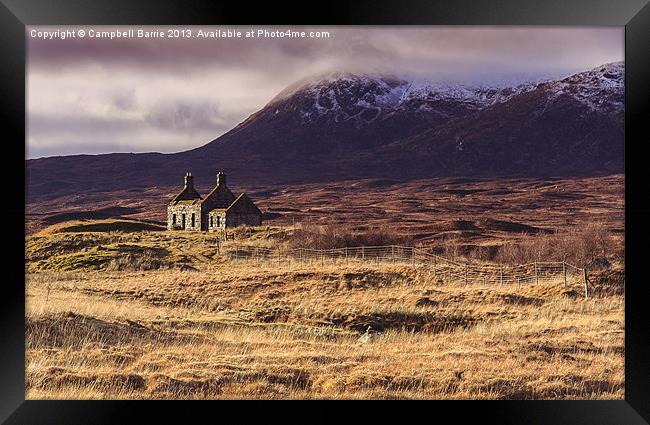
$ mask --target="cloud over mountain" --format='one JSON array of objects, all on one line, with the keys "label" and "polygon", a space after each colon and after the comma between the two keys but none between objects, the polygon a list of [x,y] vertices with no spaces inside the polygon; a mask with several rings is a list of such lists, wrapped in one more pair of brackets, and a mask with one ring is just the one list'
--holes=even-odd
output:
[{"label": "cloud over mountain", "polygon": [[31,158],[58,154],[149,151],[174,152],[200,145],[225,132],[259,109],[289,84],[310,76],[332,71],[362,73],[390,72],[401,77],[478,83],[512,83],[564,76],[623,58],[623,28],[411,27],[354,28],[328,27],[331,37],[322,39],[121,39],[117,40],[89,39],[43,40],[28,38],[28,154]]}]

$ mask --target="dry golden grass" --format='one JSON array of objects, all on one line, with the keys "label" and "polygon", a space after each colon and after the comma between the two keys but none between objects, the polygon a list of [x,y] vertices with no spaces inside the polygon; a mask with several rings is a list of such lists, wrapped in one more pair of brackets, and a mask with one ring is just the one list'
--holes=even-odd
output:
[{"label": "dry golden grass", "polygon": [[[624,395],[624,296],[611,292],[585,300],[557,282],[518,287],[514,286],[443,284],[430,274],[405,264],[357,264],[319,265],[213,261],[202,265],[198,273],[165,269],[144,271],[31,271],[27,277],[27,399],[277,398],[577,399],[622,399]],[[368,326],[382,333],[366,342],[358,340]]]}]

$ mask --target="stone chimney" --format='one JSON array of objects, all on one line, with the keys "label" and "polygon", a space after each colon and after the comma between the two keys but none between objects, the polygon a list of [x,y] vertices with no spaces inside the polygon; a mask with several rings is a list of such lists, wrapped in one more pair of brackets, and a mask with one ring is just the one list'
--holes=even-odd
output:
[{"label": "stone chimney", "polygon": [[189,188],[194,189],[193,177],[191,173],[192,172],[187,172],[184,178],[184,180],[185,188]]},{"label": "stone chimney", "polygon": [[224,172],[221,171],[217,173],[217,177],[216,182],[217,186],[223,185],[225,188],[226,184],[226,176]]}]

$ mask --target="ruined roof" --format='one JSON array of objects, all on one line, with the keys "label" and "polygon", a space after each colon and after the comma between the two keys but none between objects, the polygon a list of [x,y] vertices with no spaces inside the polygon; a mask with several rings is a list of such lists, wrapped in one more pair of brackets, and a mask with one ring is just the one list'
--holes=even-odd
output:
[{"label": "ruined roof", "polygon": [[181,203],[185,204],[188,203],[192,204],[202,199],[199,193],[195,190],[193,186],[185,186],[181,192],[172,199],[171,204],[177,204]]},{"label": "ruined roof", "polygon": [[196,202],[193,202],[202,199],[199,193],[195,190],[194,185],[194,178],[191,173],[192,172],[187,172],[184,178],[184,187],[181,192],[177,195],[171,200],[170,205],[175,205],[182,202],[182,203],[187,204],[187,203],[192,204]]},{"label": "ruined roof", "polygon": [[246,194],[247,193],[242,193],[228,208],[227,212],[244,213],[250,213],[261,214],[260,210]]},{"label": "ruined roof", "polygon": [[202,202],[206,210],[219,209],[226,209],[235,201],[236,197],[225,184],[219,184],[208,194]]},{"label": "ruined roof", "polygon": [[172,205],[195,205],[200,203],[201,201],[201,199],[199,198],[197,199],[189,199],[176,201],[172,201]]}]

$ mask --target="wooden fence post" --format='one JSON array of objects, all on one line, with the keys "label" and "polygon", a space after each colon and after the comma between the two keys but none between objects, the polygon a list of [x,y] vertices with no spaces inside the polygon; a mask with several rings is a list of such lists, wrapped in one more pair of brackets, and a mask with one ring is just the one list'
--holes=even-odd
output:
[{"label": "wooden fence post", "polygon": [[566,264],[564,260],[562,263],[563,272],[564,284],[565,289],[567,286],[567,279],[566,268]]},{"label": "wooden fence post", "polygon": [[466,286],[468,282],[468,264],[465,264],[465,273],[464,282]]},{"label": "wooden fence post", "polygon": [[501,266],[499,270],[500,280],[500,284],[502,287],[503,283],[503,269]]},{"label": "wooden fence post", "polygon": [[538,272],[537,261],[535,261],[534,264],[535,279],[535,283],[537,286],[538,282]]},{"label": "wooden fence post", "polygon": [[321,250],[321,265],[323,268],[324,264],[324,251]]},{"label": "wooden fence post", "polygon": [[365,261],[365,249],[363,245],[361,248],[362,257],[362,261]]},{"label": "wooden fence post", "polygon": [[278,255],[278,267],[281,263],[281,261],[280,250],[279,247],[277,251]]},{"label": "wooden fence post", "polygon": [[584,288],[585,294],[585,299],[588,299],[588,284],[587,273],[587,269],[583,267]]}]

